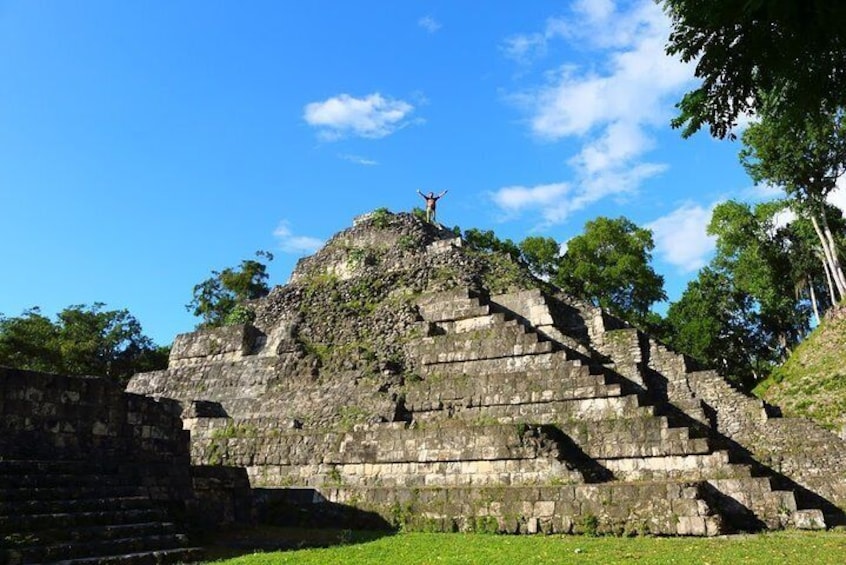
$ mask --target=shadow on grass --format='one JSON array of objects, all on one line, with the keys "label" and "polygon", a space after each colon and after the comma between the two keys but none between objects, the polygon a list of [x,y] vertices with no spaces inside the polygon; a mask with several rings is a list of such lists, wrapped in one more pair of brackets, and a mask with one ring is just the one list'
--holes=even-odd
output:
[{"label": "shadow on grass", "polygon": [[232,528],[208,536],[203,540],[208,560],[231,558],[254,553],[337,546],[369,542],[395,533],[395,528],[380,515],[353,507],[328,501],[314,489],[302,488],[253,489],[257,521],[257,525]]},{"label": "shadow on grass", "polygon": [[389,535],[393,535],[392,531],[355,530],[348,529],[330,528],[288,527],[263,525],[251,527],[241,527],[216,534],[203,540],[206,562],[234,558],[259,552],[289,551],[308,548],[316,548],[358,544],[376,540]]}]

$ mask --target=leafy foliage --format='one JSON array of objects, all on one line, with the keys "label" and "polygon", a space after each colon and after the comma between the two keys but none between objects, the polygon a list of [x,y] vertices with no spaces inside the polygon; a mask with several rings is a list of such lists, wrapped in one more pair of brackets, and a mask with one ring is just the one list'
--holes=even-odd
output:
[{"label": "leafy foliage", "polygon": [[673,127],[682,127],[685,138],[707,124],[712,134],[718,138],[732,137],[731,130],[744,113],[759,111],[764,104],[772,104],[777,111],[794,119],[816,113],[821,107],[834,108],[846,106],[846,4],[829,0],[754,0],[741,2],[736,0],[658,0],[672,21],[672,29],[666,49],[668,54],[677,56],[684,62],[696,61],[695,75],[703,81],[699,87],[687,93],[678,105],[681,114],[673,121]]},{"label": "leafy foliage", "polygon": [[790,255],[775,225],[775,212],[779,208],[768,203],[760,204],[753,211],[748,204],[729,201],[716,206],[708,230],[709,234],[717,236],[717,251],[713,263],[716,268],[721,270],[731,279],[734,286],[754,300],[756,321],[764,334],[768,336],[768,346],[773,352],[774,360],[783,360],[790,349],[807,333],[809,313],[807,306],[796,300],[790,264]]},{"label": "leafy foliage", "polygon": [[527,264],[534,275],[546,279],[552,278],[558,273],[560,256],[560,245],[551,237],[529,236],[519,243],[519,249],[523,259]]},{"label": "leafy foliage", "polygon": [[468,245],[472,248],[481,251],[487,251],[506,254],[510,256],[515,260],[520,260],[521,254],[519,247],[510,239],[500,240],[492,230],[480,230],[473,228],[464,231],[463,238]]},{"label": "leafy foliage", "polygon": [[766,108],[761,121],[750,126],[743,136],[745,146],[741,153],[741,161],[756,183],[765,182],[785,187],[791,208],[801,216],[809,219],[817,235],[817,247],[821,252],[840,298],[846,297],[846,280],[840,262],[840,252],[830,223],[840,217],[840,213],[827,205],[826,198],[836,187],[836,183],[846,170],[846,116],[842,110],[810,114],[799,120],[775,113]]},{"label": "leafy foliage", "polygon": [[635,324],[649,324],[652,319],[648,312],[652,304],[667,298],[663,288],[663,277],[657,274],[651,266],[651,252],[654,247],[651,231],[639,227],[624,217],[614,219],[599,217],[586,223],[584,233],[569,240],[566,252],[560,257],[556,275],[552,281],[569,293],[589,301],[608,310],[614,314]]},{"label": "leafy foliage", "polygon": [[835,187],[837,179],[846,171],[846,120],[843,111],[817,112],[806,115],[800,120],[791,119],[765,108],[761,115],[761,120],[749,125],[742,135],[744,147],[740,154],[741,162],[755,183],[764,182],[783,187],[789,195],[799,202],[820,205]]},{"label": "leafy foliage", "polygon": [[[269,277],[265,263],[254,260],[243,260],[238,268],[227,268],[222,271],[211,271],[213,275],[193,288],[193,300],[185,307],[202,320],[198,327],[217,327],[248,322],[253,319],[252,313],[245,304],[246,301],[263,297],[271,290],[266,281]],[[260,251],[255,254],[271,262],[274,256],[268,252]]]},{"label": "leafy foliage", "polygon": [[140,323],[126,310],[105,310],[103,303],[96,303],[92,306],[80,305],[70,306],[59,313],[55,322],[41,314],[37,307],[25,311],[21,316],[9,318],[0,316],[0,364],[17,368],[64,374],[106,376],[125,383],[134,373],[166,368],[169,348],[156,347],[150,338],[143,335]]},{"label": "leafy foliage", "polygon": [[760,375],[769,369],[769,352],[766,346],[766,340],[758,323],[753,302],[749,296],[736,288],[727,273],[706,267],[700,271],[697,278],[689,283],[679,300],[670,305],[665,322],[666,331],[665,338],[672,347],[687,354],[709,367],[713,367],[747,391],[753,386]]}]

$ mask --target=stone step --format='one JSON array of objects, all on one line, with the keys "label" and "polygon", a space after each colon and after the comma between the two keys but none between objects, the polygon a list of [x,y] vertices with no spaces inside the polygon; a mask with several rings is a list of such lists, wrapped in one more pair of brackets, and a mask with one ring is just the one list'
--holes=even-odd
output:
[{"label": "stone step", "polygon": [[111,487],[126,486],[130,483],[130,479],[116,474],[52,473],[10,474],[0,474],[0,484],[4,489],[21,488],[79,488],[103,486]]},{"label": "stone step", "polygon": [[62,500],[16,500],[12,501],[0,500],[0,516],[39,514],[63,514],[77,512],[87,512],[100,510],[106,508],[113,510],[129,510],[146,509],[153,506],[149,496],[130,496],[126,497],[69,498]]},{"label": "stone step", "polygon": [[573,533],[683,535],[713,536],[722,533],[722,520],[704,497],[702,483],[671,481],[652,481],[635,483],[610,482],[597,484],[471,487],[358,488],[342,487],[320,490],[321,498],[339,504],[351,504],[363,510],[379,513],[387,520],[408,529],[453,531],[457,529],[464,531],[478,530],[508,533]]},{"label": "stone step", "polygon": [[437,364],[486,359],[498,359],[524,355],[535,355],[555,351],[555,345],[550,341],[541,341],[537,334],[529,333],[505,332],[490,336],[480,336],[476,334],[453,334],[424,338],[410,347],[418,362],[424,365],[433,365]]},{"label": "stone step", "polygon": [[417,361],[425,366],[436,366],[447,363],[454,363],[470,361],[491,360],[506,360],[522,356],[531,356],[550,353],[556,350],[554,345],[550,342],[539,342],[535,343],[499,344],[486,343],[477,347],[464,349],[458,348],[437,348],[435,353],[422,353],[417,356]]},{"label": "stone step", "polygon": [[666,455],[703,454],[712,452],[711,442],[708,438],[692,437],[690,427],[671,427],[667,417],[648,414],[643,417],[639,417],[592,421],[568,421],[562,422],[556,426],[591,457],[602,458],[648,457]]},{"label": "stone step", "polygon": [[0,459],[0,476],[4,476],[24,474],[114,474],[119,470],[119,464],[115,462],[110,463],[103,461],[93,462],[89,460],[65,459],[48,460],[28,459]]},{"label": "stone step", "polygon": [[617,480],[626,481],[659,480],[663,479],[684,480],[707,480],[713,478],[724,478],[743,479],[751,477],[751,472],[748,466],[730,463],[728,451],[717,451],[712,453],[683,455],[666,455],[650,457],[639,457],[617,458],[610,459],[598,458],[597,462],[611,472]]},{"label": "stone step", "polygon": [[473,421],[479,424],[488,423],[513,424],[528,423],[539,425],[554,424],[571,420],[592,420],[592,421],[654,416],[654,407],[641,405],[637,395],[596,397],[573,400],[479,406],[446,405],[441,410],[423,411],[416,411],[413,416],[415,421],[426,422],[448,418],[457,418]]},{"label": "stone step", "polygon": [[188,544],[187,536],[180,534],[166,534],[162,535],[110,539],[82,542],[68,542],[43,545],[34,545],[17,549],[22,563],[44,563],[82,559],[89,559],[101,556],[151,553],[185,548]]},{"label": "stone step", "polygon": [[463,296],[456,295],[435,297],[431,300],[424,299],[418,302],[419,311],[425,320],[431,322],[445,322],[466,319],[490,314],[490,306],[482,302],[482,300],[467,293]]},{"label": "stone step", "polygon": [[118,554],[71,559],[46,563],[42,565],[162,565],[198,563],[203,561],[204,553],[203,549],[198,547],[185,547],[183,548]]},{"label": "stone step", "polygon": [[404,488],[413,487],[503,486],[549,484],[570,484],[583,483],[584,479],[579,471],[569,468],[563,463],[553,458],[535,458],[531,459],[438,461],[383,463],[287,465],[267,465],[246,467],[252,485],[264,488],[293,486],[321,488],[343,486],[367,487],[371,486]]},{"label": "stone step", "polygon": [[54,529],[42,529],[32,536],[33,543],[37,545],[43,545],[56,542],[83,542],[124,538],[167,535],[179,533],[175,524],[171,522],[151,521],[125,524],[86,526]]},{"label": "stone step", "polygon": [[158,508],[146,508],[148,509],[124,510],[109,510],[82,512],[4,516],[0,516],[0,531],[23,532],[29,532],[41,529],[54,529],[68,527],[127,524],[155,521],[166,521],[165,512]]},{"label": "stone step", "polygon": [[[279,433],[272,431],[265,435],[247,438],[233,438],[195,437],[194,452],[197,459],[204,460],[214,454],[225,459],[230,465],[245,466],[261,464],[274,465],[343,464],[425,462],[452,462],[465,460],[528,459],[547,457],[558,444],[523,425],[491,423],[453,419],[405,429],[392,426],[374,426],[350,432],[318,432],[296,430]],[[533,431],[527,438],[526,431]]]},{"label": "stone step", "polygon": [[762,529],[762,525],[769,529],[780,529],[792,525],[793,514],[798,510],[794,494],[790,491],[773,490],[770,477],[739,477],[737,478],[723,478],[708,480],[709,484],[725,497],[719,503],[725,505],[726,510],[739,517],[733,525],[739,530],[750,531],[755,531]]},{"label": "stone step", "polygon": [[[549,370],[566,372],[575,367],[584,365],[581,355],[568,349],[549,352],[539,352],[532,354],[525,354],[511,355],[498,358],[465,360],[453,359],[452,361],[420,364],[418,368],[421,376],[465,374],[476,375],[526,372],[538,370]],[[590,371],[600,371],[602,367],[589,367]]]},{"label": "stone step", "polygon": [[405,404],[407,409],[432,409],[435,404],[463,399],[472,404],[500,404],[503,397],[514,399],[518,403],[558,400],[612,395],[621,388],[619,384],[610,384],[604,375],[591,374],[589,367],[569,364],[562,369],[540,369],[529,371],[497,372],[485,374],[449,373],[432,373],[415,382],[407,382],[405,388]]},{"label": "stone step", "polygon": [[488,330],[497,327],[517,327],[522,328],[523,333],[527,333],[529,330],[524,324],[513,318],[512,318],[501,312],[495,312],[485,315],[472,317],[454,321],[444,321],[434,323],[435,327],[442,333],[451,334],[463,334],[473,332]]},{"label": "stone step", "polygon": [[25,487],[0,489],[0,501],[16,501],[20,500],[31,501],[67,500],[77,498],[101,498],[141,496],[147,494],[147,488],[131,485],[112,486],[104,485],[102,486],[74,487]]}]

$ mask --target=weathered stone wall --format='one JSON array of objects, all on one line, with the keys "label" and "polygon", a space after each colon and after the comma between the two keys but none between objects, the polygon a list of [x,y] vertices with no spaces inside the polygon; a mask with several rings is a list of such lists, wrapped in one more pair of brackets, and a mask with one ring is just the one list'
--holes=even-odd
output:
[{"label": "weathered stone wall", "polygon": [[691,389],[714,410],[715,425],[720,432],[752,453],[758,461],[802,486],[830,501],[842,509],[846,509],[846,440],[804,419],[771,417],[763,401],[740,394],[713,371],[700,371],[688,374]]},{"label": "weathered stone wall", "polygon": [[325,489],[323,493],[327,500],[377,512],[387,521],[404,528],[435,531],[478,531],[512,533],[587,533],[610,534],[713,535],[721,531],[720,519],[706,500],[701,483],[644,482],[628,484],[618,483],[582,485],[464,488],[377,488],[359,489],[342,487]]},{"label": "weathered stone wall", "polygon": [[105,379],[92,377],[71,377],[18,370],[0,367],[0,453],[6,458],[89,459],[107,464],[119,465],[123,474],[135,476],[139,484],[147,487],[153,497],[160,500],[180,502],[192,498],[190,471],[189,434],[182,429],[179,405],[171,400],[157,401],[148,397],[125,393],[118,387]]}]

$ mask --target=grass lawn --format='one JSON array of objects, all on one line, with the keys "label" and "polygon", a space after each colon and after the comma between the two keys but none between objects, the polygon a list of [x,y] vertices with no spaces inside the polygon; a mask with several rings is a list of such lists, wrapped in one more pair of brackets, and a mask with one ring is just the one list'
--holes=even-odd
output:
[{"label": "grass lawn", "polygon": [[[284,551],[252,552],[216,562],[227,565],[324,564],[388,564],[411,565],[446,564],[517,565],[557,563],[580,564],[648,563],[653,564],[774,564],[842,565],[846,563],[846,530],[826,532],[805,532],[793,531],[715,538],[666,538],[644,537],[627,538],[568,536],[511,536],[503,535],[403,533],[393,535],[371,534],[345,531],[333,533],[335,544],[340,540],[342,544],[323,548],[295,549]],[[291,544],[294,537],[307,538],[309,533],[281,530],[264,530],[261,535],[266,544],[275,535]],[[241,538],[242,547],[247,548],[250,541]],[[321,543],[312,538],[307,543]]]}]

